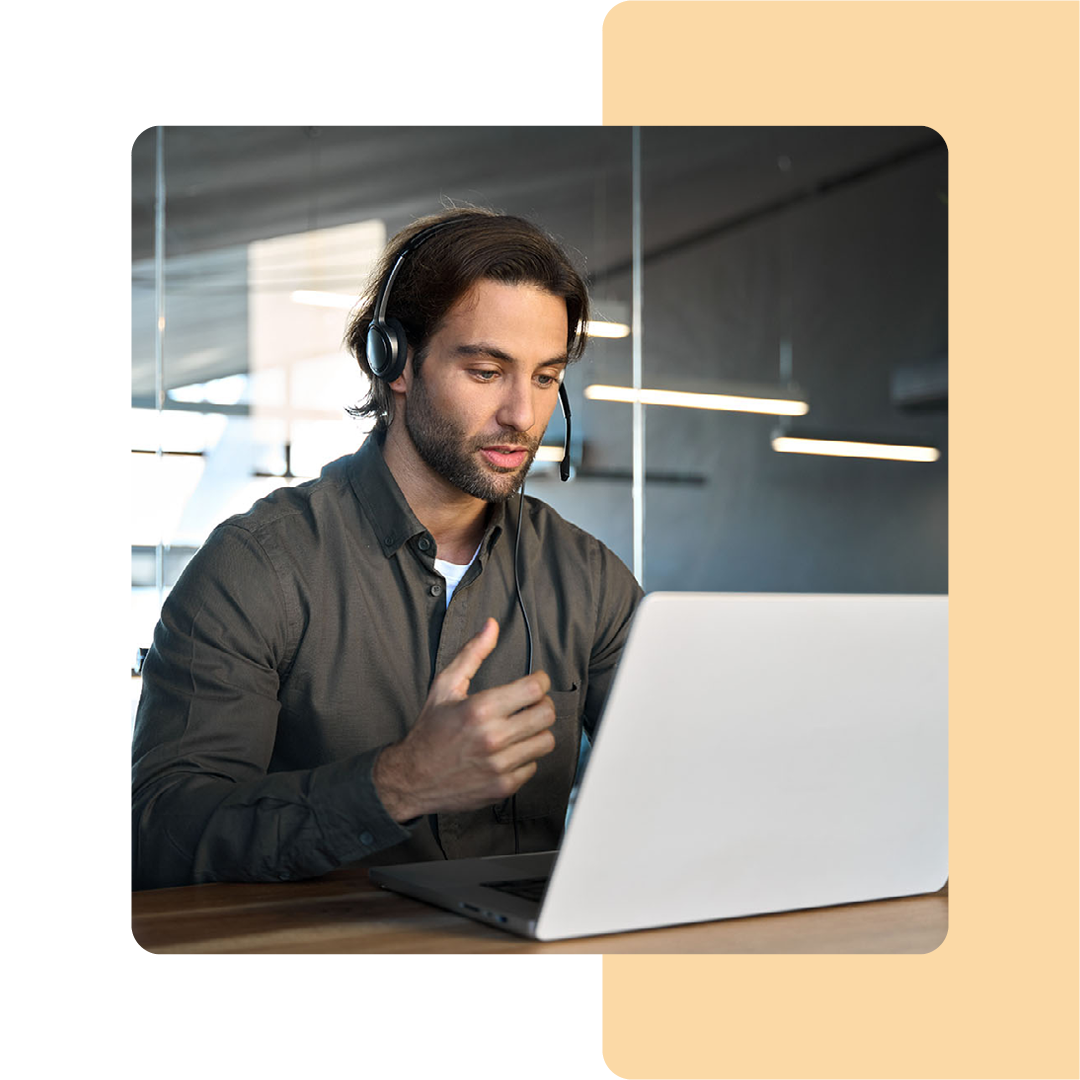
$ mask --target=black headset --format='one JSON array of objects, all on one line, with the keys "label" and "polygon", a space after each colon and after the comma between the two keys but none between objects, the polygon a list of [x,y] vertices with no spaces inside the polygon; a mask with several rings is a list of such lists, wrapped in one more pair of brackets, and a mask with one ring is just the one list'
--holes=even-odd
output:
[{"label": "black headset", "polygon": [[[366,359],[372,374],[388,384],[402,375],[407,358],[408,344],[404,327],[398,319],[386,316],[392,285],[405,259],[433,234],[445,227],[456,223],[460,219],[453,217],[435,223],[422,230],[405,243],[379,288],[366,338]],[[561,481],[568,481],[570,468],[571,412],[566,389],[560,380],[559,396],[565,422],[563,456],[560,465]]]}]

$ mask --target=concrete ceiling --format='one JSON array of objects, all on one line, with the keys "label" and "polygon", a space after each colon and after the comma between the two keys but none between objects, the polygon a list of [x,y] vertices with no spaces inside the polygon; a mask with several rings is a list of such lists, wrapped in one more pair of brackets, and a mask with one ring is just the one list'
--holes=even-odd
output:
[{"label": "concrete ceiling", "polygon": [[[388,233],[448,202],[491,206],[536,219],[577,253],[596,293],[616,279],[624,283],[631,252],[631,134],[628,128],[278,128],[169,128],[164,128],[166,301],[170,321],[165,345],[168,387],[246,370],[246,244],[254,240],[374,218],[384,219]],[[644,242],[647,262],[807,199],[827,198],[832,191],[920,155],[946,152],[939,137],[926,128],[683,128],[643,129],[641,141]],[[145,396],[153,385],[154,299],[153,280],[156,129],[149,129],[137,138],[132,150],[133,374],[135,396]]]}]

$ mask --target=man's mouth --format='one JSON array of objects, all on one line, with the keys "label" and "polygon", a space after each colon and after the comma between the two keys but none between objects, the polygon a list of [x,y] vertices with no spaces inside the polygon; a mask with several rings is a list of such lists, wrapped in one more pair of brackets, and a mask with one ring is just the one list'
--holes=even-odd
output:
[{"label": "man's mouth", "polygon": [[493,445],[481,447],[481,453],[489,463],[497,468],[506,469],[514,469],[519,467],[527,460],[529,452],[525,447],[509,445]]}]

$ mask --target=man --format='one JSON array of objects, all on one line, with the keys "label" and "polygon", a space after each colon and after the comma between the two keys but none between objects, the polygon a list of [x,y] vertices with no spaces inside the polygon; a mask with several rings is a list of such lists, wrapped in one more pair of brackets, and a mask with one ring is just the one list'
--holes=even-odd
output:
[{"label": "man", "polygon": [[[377,427],[356,454],[327,465],[318,480],[278,491],[216,529],[182,575],[165,604],[145,666],[133,745],[133,878],[136,889],[221,880],[283,880],[314,876],[345,864],[412,861],[550,849],[557,846],[576,765],[581,727],[593,732],[642,590],[608,549],[535,499],[515,500],[554,408],[566,365],[582,353],[589,300],[580,277],[550,237],[523,220],[478,210],[457,210],[413,224],[391,241],[364,305],[348,327],[347,343],[365,372],[382,371],[357,413],[377,416]],[[398,362],[385,367],[381,334],[393,318],[401,335]]]}]

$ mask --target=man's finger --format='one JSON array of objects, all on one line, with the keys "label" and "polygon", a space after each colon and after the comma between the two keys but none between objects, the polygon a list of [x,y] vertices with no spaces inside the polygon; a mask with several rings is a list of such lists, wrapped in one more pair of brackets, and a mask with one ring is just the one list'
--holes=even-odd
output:
[{"label": "man's finger", "polygon": [[554,736],[546,730],[514,743],[491,760],[500,773],[507,773],[513,771],[550,753],[554,748]]},{"label": "man's finger", "polygon": [[509,717],[523,709],[536,704],[544,698],[550,688],[550,677],[544,672],[535,672],[513,682],[481,691],[474,695],[474,703],[482,705],[485,710]]},{"label": "man's finger", "polygon": [[516,713],[502,722],[505,737],[503,745],[508,746],[537,734],[553,727],[556,719],[554,708],[549,698],[545,697],[535,704]]},{"label": "man's finger", "polygon": [[469,683],[485,659],[495,647],[499,634],[499,626],[495,619],[489,617],[480,632],[468,641],[437,677],[433,684],[433,690],[438,700],[452,700],[464,698],[467,694]]},{"label": "man's finger", "polygon": [[535,775],[538,767],[535,761],[530,761],[509,774],[513,784],[512,790],[515,792],[521,788],[525,783]]}]

